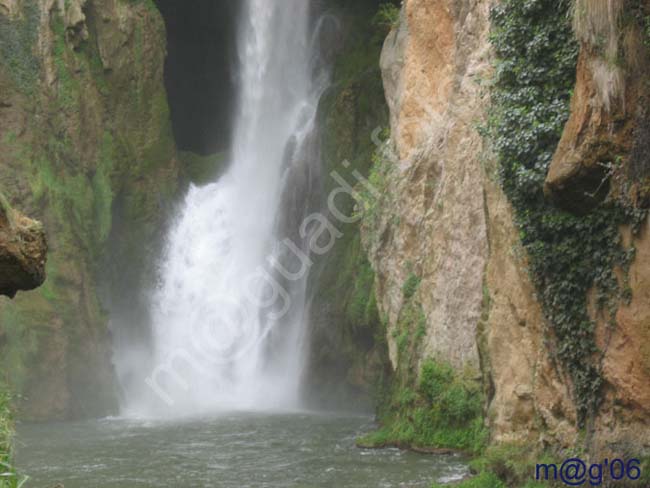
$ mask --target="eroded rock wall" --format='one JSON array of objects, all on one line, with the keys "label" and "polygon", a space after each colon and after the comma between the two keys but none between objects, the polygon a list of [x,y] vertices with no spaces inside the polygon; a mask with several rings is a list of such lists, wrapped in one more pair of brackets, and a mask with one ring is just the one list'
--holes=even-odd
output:
[{"label": "eroded rock wall", "polygon": [[458,369],[482,369],[488,403],[488,415],[493,441],[529,441],[537,438],[539,417],[546,417],[552,429],[572,432],[571,423],[555,413],[571,409],[566,385],[562,385],[549,363],[544,346],[542,313],[526,270],[525,258],[518,246],[518,235],[509,203],[498,185],[495,163],[477,128],[485,119],[489,93],[482,83],[491,76],[489,2],[413,0],[405,2],[399,24],[386,39],[381,61],[388,104],[391,110],[391,141],[396,151],[386,174],[389,197],[379,200],[379,217],[366,226],[364,236],[373,266],[377,271],[377,290],[380,309],[389,319],[387,338],[393,367],[399,369],[400,315],[405,302],[404,284],[414,272],[421,281],[416,293],[427,323],[413,374],[418,374],[417,365],[428,358],[451,363]]},{"label": "eroded rock wall", "polygon": [[478,370],[479,358],[476,342],[476,328],[481,315],[483,296],[483,275],[488,259],[486,205],[483,183],[482,141],[474,125],[485,104],[480,79],[489,72],[488,2],[413,0],[404,3],[399,26],[391,32],[385,43],[381,61],[387,100],[391,113],[391,139],[396,157],[387,162],[387,196],[378,202],[377,218],[369,219],[364,235],[373,267],[377,272],[377,287],[380,309],[388,317],[388,339],[391,361],[396,368],[398,354],[394,331],[405,299],[403,287],[412,274],[420,281],[417,296],[426,318],[426,331],[422,356],[435,356],[460,368],[468,366]]},{"label": "eroded rock wall", "polygon": [[[648,76],[650,69],[650,53],[647,28],[650,11],[650,1],[616,1],[606,2],[598,0],[587,4],[580,2],[575,12],[574,27],[581,49],[577,70],[577,80],[571,107],[571,114],[554,157],[546,182],[546,193],[559,205],[571,212],[587,216],[605,199],[617,199],[629,209],[644,210],[648,208],[648,188],[650,161],[649,113],[650,87]],[[646,216],[634,230],[627,226],[620,228],[624,248],[634,249],[634,258],[628,271],[617,269],[620,287],[627,290],[627,300],[622,300],[613,316],[600,312],[592,305],[590,313],[596,324],[596,338],[601,354],[599,360],[603,378],[602,401],[594,423],[592,445],[594,449],[607,455],[614,453],[633,453],[650,449],[650,366],[647,343],[650,336],[650,304],[647,293],[649,241]]]},{"label": "eroded rock wall", "polygon": [[[166,29],[153,1],[101,0],[29,0],[5,3],[0,10],[0,184],[10,202],[42,221],[51,249],[45,285],[29,297],[20,295],[10,308],[0,304],[0,325],[7,339],[2,345],[2,366],[14,388],[24,395],[20,414],[33,419],[81,417],[104,414],[115,409],[117,397],[111,361],[106,302],[99,299],[113,287],[134,301],[142,287],[141,263],[147,261],[165,206],[176,189],[178,171],[163,78]],[[113,245],[108,253],[109,236]]]},{"label": "eroded rock wall", "polygon": [[[430,357],[453,364],[457,369],[480,369],[487,400],[486,416],[492,442],[528,442],[539,446],[570,447],[579,442],[575,392],[546,313],[538,299],[514,211],[499,182],[496,157],[478,131],[490,115],[489,94],[493,55],[490,46],[490,0],[405,0],[399,22],[385,41],[381,63],[390,116],[391,136],[380,173],[383,195],[364,223],[363,240],[375,272],[379,311],[387,320],[387,340],[393,369],[412,359],[400,353],[401,317],[409,300],[409,282],[415,282],[415,296],[426,322],[424,334],[417,334],[422,345],[408,351],[417,355],[416,365]],[[607,63],[607,53],[596,50],[577,9],[574,28],[582,48],[570,116],[549,172],[546,188],[550,200],[559,207],[582,215],[608,198],[625,194],[634,209],[644,205],[647,158],[646,101],[647,48],[639,25],[647,13],[645,4],[637,7],[636,20],[621,16],[622,31],[616,33],[616,53],[623,53],[622,65]],[[633,244],[638,250],[626,283],[624,271],[618,270],[622,287],[630,285],[631,302],[620,304],[613,331],[609,319],[593,311],[604,381],[599,414],[588,422],[587,445],[596,452],[640,452],[648,446],[647,377],[647,335],[645,273],[647,229],[634,237],[629,229],[622,230],[626,246]],[[588,22],[598,39],[609,32],[608,14],[623,15],[599,2],[601,18]]]},{"label": "eroded rock wall", "polygon": [[[310,362],[308,366],[307,397],[317,407],[372,409],[372,397],[385,373],[387,362],[383,326],[378,312],[374,289],[375,275],[362,246],[359,222],[345,224],[336,219],[329,210],[327,200],[332,191],[341,185],[331,175],[336,175],[353,186],[359,181],[353,174],[368,176],[376,146],[373,134],[387,124],[388,112],[385,101],[378,62],[383,40],[387,31],[385,27],[375,25],[370,21],[377,10],[377,1],[354,2],[331,1],[328,6],[341,22],[322,42],[329,47],[324,54],[332,64],[331,84],[321,102],[319,117],[322,129],[322,153],[323,167],[321,195],[321,213],[341,234],[327,254],[315,258],[315,265],[310,275],[310,294],[312,298],[310,308]],[[354,215],[354,200],[339,196],[336,200],[337,209],[346,215]]]}]

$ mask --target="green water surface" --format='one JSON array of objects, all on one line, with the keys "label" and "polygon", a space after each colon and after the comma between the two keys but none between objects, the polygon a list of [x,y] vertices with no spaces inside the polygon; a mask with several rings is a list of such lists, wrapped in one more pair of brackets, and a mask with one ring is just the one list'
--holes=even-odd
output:
[{"label": "green water surface", "polygon": [[31,476],[27,487],[50,488],[61,482],[65,488],[137,488],[141,487],[172,488],[218,487],[229,488],[305,488],[309,487],[356,488],[429,487],[433,481],[451,481],[467,474],[466,464],[461,457],[421,455],[396,449],[366,450],[355,448],[354,439],[372,428],[371,418],[360,416],[307,413],[284,414],[231,414],[179,422],[110,419],[70,423],[19,425],[17,461],[21,471]]}]

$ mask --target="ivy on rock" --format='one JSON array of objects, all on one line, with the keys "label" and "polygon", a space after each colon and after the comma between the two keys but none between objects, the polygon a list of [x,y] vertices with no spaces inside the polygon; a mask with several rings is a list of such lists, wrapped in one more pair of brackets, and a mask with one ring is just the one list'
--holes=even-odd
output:
[{"label": "ivy on rock", "polygon": [[485,131],[497,156],[502,187],[513,205],[522,243],[529,257],[530,273],[557,344],[555,354],[572,381],[579,426],[583,427],[599,406],[602,381],[599,352],[595,338],[595,324],[588,312],[587,303],[589,292],[595,288],[599,310],[611,319],[621,298],[628,297],[619,285],[613,270],[618,266],[625,270],[634,254],[622,248],[618,226],[640,221],[641,213],[622,202],[610,199],[585,216],[574,215],[553,207],[544,197],[543,186],[548,169],[569,114],[569,104],[575,78],[578,49],[570,24],[569,2],[552,0],[505,0],[491,10],[492,25],[491,40],[496,56],[491,112]]}]

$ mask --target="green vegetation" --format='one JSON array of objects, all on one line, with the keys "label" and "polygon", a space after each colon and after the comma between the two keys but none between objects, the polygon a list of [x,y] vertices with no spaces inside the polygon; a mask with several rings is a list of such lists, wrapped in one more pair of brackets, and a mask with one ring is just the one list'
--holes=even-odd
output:
[{"label": "green vegetation", "polygon": [[0,58],[8,73],[19,90],[25,95],[29,95],[33,93],[39,78],[40,64],[34,53],[34,50],[38,35],[39,7],[37,2],[22,2],[21,7],[21,14],[18,18],[10,19],[4,16],[0,16]]},{"label": "green vegetation", "polygon": [[219,153],[208,155],[202,155],[187,151],[179,151],[178,155],[181,165],[181,169],[186,180],[198,185],[204,185],[215,180],[218,175],[225,170],[227,153]]},{"label": "green vegetation", "polygon": [[[478,478],[485,477],[496,477],[504,486],[522,488],[541,488],[542,485],[534,480],[537,463],[555,464],[558,460],[548,453],[541,452],[537,446],[524,443],[507,443],[499,445],[490,446],[477,458],[470,463],[471,470],[479,475]],[[553,483],[545,482],[548,485]]]},{"label": "green vegetation", "polygon": [[640,467],[641,473],[641,478],[637,482],[639,486],[650,486],[650,456],[645,456],[640,459],[641,463]]},{"label": "green vegetation", "polygon": [[425,361],[420,371],[420,377],[415,386],[396,386],[388,394],[388,399],[380,415],[381,429],[358,440],[358,445],[364,447],[382,447],[390,445],[401,447],[428,448],[452,448],[474,453],[481,452],[487,440],[487,432],[484,426],[482,413],[483,399],[479,384],[470,372],[460,373],[454,370],[450,365],[430,359]]},{"label": "green vegetation", "polygon": [[632,0],[627,2],[621,14],[625,17],[628,23],[636,23],[639,27],[643,36],[644,45],[648,48],[650,48],[650,7],[642,0]]},{"label": "green vegetation", "polygon": [[157,7],[154,0],[120,0],[126,3],[128,3],[134,5],[144,5],[149,11],[156,12],[158,11]]},{"label": "green vegetation", "polygon": [[[401,360],[408,364],[412,363],[411,358],[415,358],[419,357],[421,342],[426,333],[426,317],[422,308],[418,300],[411,296],[407,300],[403,306],[396,326],[392,332],[392,336],[396,339],[396,343],[399,356]],[[402,377],[402,380],[406,383],[411,382],[410,374]],[[407,372],[411,373],[410,368]]]},{"label": "green vegetation", "polygon": [[376,242],[379,238],[378,231],[380,215],[382,211],[391,208],[390,202],[391,194],[388,190],[390,180],[394,175],[396,157],[392,151],[389,129],[385,127],[376,129],[372,136],[376,145],[371,155],[371,165],[368,178],[372,191],[367,187],[360,185],[358,189],[360,195],[361,203],[356,211],[362,214],[366,235],[370,236],[371,241]]},{"label": "green vegetation", "polygon": [[69,66],[67,56],[75,56],[67,47],[64,21],[60,16],[56,16],[52,23],[52,28],[55,35],[54,51],[53,53],[58,82],[57,97],[57,101],[62,110],[77,110],[80,94],[80,86],[77,78],[72,74]]},{"label": "green vegetation", "polygon": [[381,3],[377,12],[373,18],[372,23],[380,28],[390,30],[398,25],[400,13],[400,8],[392,2]]},{"label": "green vegetation", "polygon": [[353,325],[357,328],[362,328],[371,329],[379,323],[379,318],[375,293],[374,292],[374,285],[375,273],[367,260],[355,264],[356,272],[352,285],[350,299],[346,305],[346,314]]},{"label": "green vegetation", "polygon": [[[351,370],[368,372],[364,379],[363,396],[377,385],[383,383],[386,342],[384,324],[380,318],[375,295],[375,274],[362,245],[359,224],[335,224],[342,235],[330,251],[316,261],[316,271],[310,275],[318,280],[310,285],[317,286],[312,309],[316,313],[314,336],[314,376],[326,384],[319,387],[318,395],[333,396],[322,393],[331,387],[340,398],[338,385],[346,381],[345,375]],[[319,114],[322,131],[322,156],[325,170],[323,196],[327,196],[338,184],[329,174],[335,171],[342,178],[354,186],[357,180],[353,172],[368,177],[375,148],[373,134],[377,128],[387,126],[388,116],[378,62],[385,32],[367,22],[376,10],[376,3],[370,1],[348,2],[340,1],[336,13],[345,25],[346,38],[333,67],[331,87],[323,97]],[[357,210],[353,199],[339,197],[336,201],[337,208],[346,215],[353,215]],[[359,389],[353,388],[351,401],[359,398]]]},{"label": "green vegetation", "polygon": [[[458,488],[542,488],[546,486],[554,487],[562,485],[553,481],[535,481],[536,464],[558,464],[556,457],[546,453],[540,453],[538,447],[524,443],[508,443],[486,448],[481,455],[470,462],[470,471],[475,474],[470,478],[454,486]],[[441,488],[448,485],[434,484],[432,488]]]},{"label": "green vegetation", "polygon": [[641,213],[619,202],[608,201],[586,215],[578,216],[559,210],[548,203],[543,194],[543,184],[554,152],[569,114],[569,101],[574,84],[577,50],[568,15],[568,2],[559,3],[553,0],[506,0],[492,10],[492,42],[497,57],[491,111],[487,132],[499,161],[501,183],[514,208],[522,242],[529,257],[530,273],[538,291],[538,295],[557,342],[556,355],[572,380],[579,425],[583,427],[598,408],[602,381],[594,332],[595,325],[587,311],[587,294],[592,287],[596,288],[599,308],[606,313],[613,313],[622,294],[613,271],[616,265],[626,268],[633,256],[633,252],[622,249],[618,229],[621,224],[640,222]]},{"label": "green vegetation", "polygon": [[419,287],[421,282],[421,278],[412,271],[409,275],[402,288],[402,293],[403,291],[404,298],[408,300],[414,296]]},{"label": "green vegetation", "polygon": [[[1,135],[6,164],[0,170],[3,181],[19,183],[5,188],[9,196],[45,224],[50,242],[46,284],[27,296],[19,295],[9,306],[0,308],[3,335],[0,368],[8,372],[13,391],[28,394],[37,405],[41,388],[36,379],[45,377],[53,357],[65,356],[67,381],[72,391],[71,409],[82,416],[105,412],[116,400],[105,356],[95,353],[106,338],[106,316],[98,296],[99,269],[108,262],[111,272],[100,275],[107,288],[116,275],[130,284],[116,291],[132,301],[123,308],[133,307],[132,291],[142,281],[154,234],[160,231],[161,215],[176,193],[178,176],[169,110],[158,68],[164,60],[163,21],[148,11],[155,5],[147,0],[137,13],[136,30],[119,52],[121,69],[105,70],[91,24],[88,38],[74,48],[66,38],[64,19],[53,9],[50,24],[52,35],[52,60],[57,82],[51,86],[39,85],[40,60],[32,55],[39,27],[38,2],[23,2],[21,16],[10,21],[0,15],[0,62],[4,71],[21,76],[10,88],[23,96],[31,95],[23,108],[30,122],[18,136],[13,130]],[[21,63],[22,71],[11,69],[12,58]],[[123,262],[140,263],[124,270]],[[119,239],[109,239],[113,232],[119,232]],[[4,48],[17,45],[5,54]]]},{"label": "green vegetation", "polygon": [[0,221],[5,220],[8,225],[12,227],[14,223],[14,213],[9,203],[4,195],[0,191]]},{"label": "green vegetation", "polygon": [[27,481],[17,474],[13,468],[12,463],[13,459],[12,454],[13,423],[11,404],[11,398],[4,383],[0,382],[0,488],[19,488]]}]

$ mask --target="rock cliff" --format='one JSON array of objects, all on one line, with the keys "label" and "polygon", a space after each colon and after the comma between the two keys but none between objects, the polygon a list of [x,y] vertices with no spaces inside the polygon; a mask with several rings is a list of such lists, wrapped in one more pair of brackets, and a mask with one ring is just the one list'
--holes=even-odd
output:
[{"label": "rock cliff", "polygon": [[[580,447],[595,455],[649,455],[650,299],[647,292],[650,261],[646,209],[650,203],[648,85],[650,5],[642,0],[575,0],[573,7],[550,0],[405,0],[400,8],[368,2],[331,2],[340,23],[327,42],[333,64],[332,83],[321,105],[324,167],[323,202],[343,180],[358,190],[337,209],[350,218],[330,252],[319,260],[310,281],[312,330],[309,381],[315,403],[347,404],[374,393],[383,423],[396,423],[373,444],[446,444],[478,452],[488,444],[515,444],[536,450]],[[67,418],[107,413],[116,402],[106,307],[121,311],[136,323],[142,303],[135,290],[146,290],[148,261],[160,239],[161,222],[184,175],[177,158],[163,79],[165,32],[162,18],[151,0],[0,0],[0,183],[10,202],[43,222],[51,250],[45,286],[29,298],[19,295],[12,307],[0,304],[0,364],[25,399],[22,415],[32,418]],[[0,218],[0,270],[20,265],[21,272],[3,273],[0,291],[11,294],[13,287],[30,288],[43,278],[43,230],[37,225],[4,209]],[[453,426],[438,437],[441,410]],[[187,156],[187,165],[202,168],[201,158]]]},{"label": "rock cliff", "polygon": [[[11,307],[0,304],[0,326],[6,338],[2,345],[1,366],[15,390],[22,394],[21,416],[29,418],[62,418],[101,415],[115,408],[117,398],[112,368],[106,297],[110,295],[136,301],[143,277],[142,266],[125,264],[146,262],[165,207],[177,187],[178,169],[163,78],[165,50],[165,26],[153,1],[101,0],[29,0],[1,2],[0,11],[0,183],[10,203],[42,221],[50,243],[45,286],[27,298],[19,295]],[[111,295],[110,288],[122,291]]]},{"label": "rock cliff", "polygon": [[[485,417],[491,443],[525,443],[541,448],[583,447],[594,453],[646,453],[650,442],[647,407],[647,304],[644,273],[647,252],[646,203],[648,51],[646,2],[578,2],[570,12],[554,12],[544,0],[523,4],[477,0],[405,0],[399,20],[384,43],[381,67],[390,116],[390,138],[373,170],[382,195],[364,216],[363,241],[376,276],[376,295],[380,316],[386,320],[386,338],[395,382],[418,389],[422,365],[430,358],[449,364],[481,384],[485,395]],[[519,44],[516,35],[528,29],[535,31]],[[554,42],[562,42],[562,49],[552,51]],[[539,161],[526,167],[526,158]],[[416,309],[419,320],[409,318]]]}]

